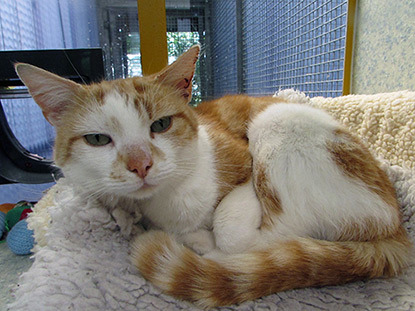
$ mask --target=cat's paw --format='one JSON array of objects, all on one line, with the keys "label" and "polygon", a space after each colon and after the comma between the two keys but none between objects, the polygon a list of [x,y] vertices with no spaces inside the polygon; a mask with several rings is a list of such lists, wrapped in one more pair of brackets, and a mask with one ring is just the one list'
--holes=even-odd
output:
[{"label": "cat's paw", "polygon": [[141,214],[137,213],[132,214],[128,212],[121,208],[117,207],[112,211],[112,215],[114,218],[117,225],[118,226],[123,237],[128,238],[129,238],[138,234],[144,231],[144,229],[138,223],[141,218]]},{"label": "cat's paw", "polygon": [[143,226],[143,225],[139,223],[135,223],[134,225],[133,223],[132,229],[130,235],[131,237],[135,237],[144,233],[146,230]]},{"label": "cat's paw", "polygon": [[190,248],[198,254],[203,255],[211,251],[216,248],[214,236],[212,232],[204,229],[200,229],[200,230],[193,232],[181,235],[179,239],[183,244]]},{"label": "cat's paw", "polygon": [[214,261],[218,261],[228,255],[229,254],[224,253],[224,252],[217,248],[215,248],[215,249],[204,254],[203,257],[207,259],[210,259]]}]

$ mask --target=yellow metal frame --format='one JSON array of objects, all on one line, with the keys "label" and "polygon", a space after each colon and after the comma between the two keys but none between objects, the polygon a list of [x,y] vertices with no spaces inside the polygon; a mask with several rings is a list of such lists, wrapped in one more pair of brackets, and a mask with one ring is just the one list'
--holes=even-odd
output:
[{"label": "yellow metal frame", "polygon": [[143,74],[148,75],[158,72],[168,64],[167,41],[167,37],[165,0],[137,0],[138,6],[138,16],[140,36],[141,61]]},{"label": "yellow metal frame", "polygon": [[348,0],[347,22],[346,31],[345,54],[344,58],[343,81],[343,85],[342,94],[345,95],[351,94],[352,90],[352,77],[353,55],[354,34],[357,6],[357,0]]}]

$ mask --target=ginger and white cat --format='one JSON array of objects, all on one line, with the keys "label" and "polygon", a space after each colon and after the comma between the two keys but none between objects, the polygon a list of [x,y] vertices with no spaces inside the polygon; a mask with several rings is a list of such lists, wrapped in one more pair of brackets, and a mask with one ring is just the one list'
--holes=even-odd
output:
[{"label": "ginger and white cat", "polygon": [[394,190],[386,175],[365,147],[325,112],[300,104],[291,103],[285,98],[228,96],[192,108],[188,105],[191,95],[191,81],[200,47],[195,46],[182,55],[178,60],[155,75],[125,79],[89,85],[80,85],[30,65],[17,63],[16,70],[47,118],[56,127],[55,161],[79,194],[90,200],[96,200],[112,212],[126,236],[134,229],[133,223],[140,217],[154,229],[139,235],[132,243],[132,260],[143,276],[171,295],[207,307],[232,304],[293,288],[338,284],[359,279],[396,275],[406,266],[410,253],[410,244],[401,223],[401,218]]}]

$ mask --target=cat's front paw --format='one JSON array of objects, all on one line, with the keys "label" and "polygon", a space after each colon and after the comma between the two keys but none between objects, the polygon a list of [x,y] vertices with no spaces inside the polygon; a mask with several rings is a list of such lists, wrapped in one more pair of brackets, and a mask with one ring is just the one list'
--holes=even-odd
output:
[{"label": "cat's front paw", "polygon": [[128,238],[129,238],[143,232],[144,230],[141,225],[137,224],[141,218],[141,214],[137,213],[130,213],[121,208],[116,208],[112,211],[112,215],[117,225],[118,226],[123,237]]},{"label": "cat's front paw", "polygon": [[133,224],[130,235],[131,237],[135,237],[142,234],[146,231],[142,224],[138,223],[134,223],[136,224]]},{"label": "cat's front paw", "polygon": [[200,230],[193,232],[185,234],[179,236],[179,240],[185,245],[190,248],[198,254],[203,255],[211,251],[216,248],[214,236],[212,232],[204,229],[200,229]]}]

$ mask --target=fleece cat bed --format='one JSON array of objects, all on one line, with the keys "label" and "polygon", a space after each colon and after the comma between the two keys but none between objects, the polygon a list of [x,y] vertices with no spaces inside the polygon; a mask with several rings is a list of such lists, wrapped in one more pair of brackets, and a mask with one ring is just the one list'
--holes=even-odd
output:
[{"label": "fleece cat bed", "polygon": [[[162,293],[141,277],[128,260],[129,242],[117,231],[115,222],[108,212],[91,202],[77,197],[63,177],[38,203],[28,218],[29,227],[34,230],[36,242],[33,266],[20,277],[19,286],[13,291],[17,300],[9,307],[13,310],[198,310],[193,304],[175,299]],[[370,95],[353,95],[331,99],[319,98],[308,99],[301,95],[281,92],[284,97],[293,95],[293,99],[327,110],[363,139],[380,159],[385,170],[396,188],[403,215],[403,221],[413,243],[415,240],[415,123],[415,92],[400,92]],[[415,260],[401,276],[389,279],[376,279],[335,286],[294,290],[274,294],[238,305],[220,308],[224,310],[378,310],[410,310],[415,308]]]}]

